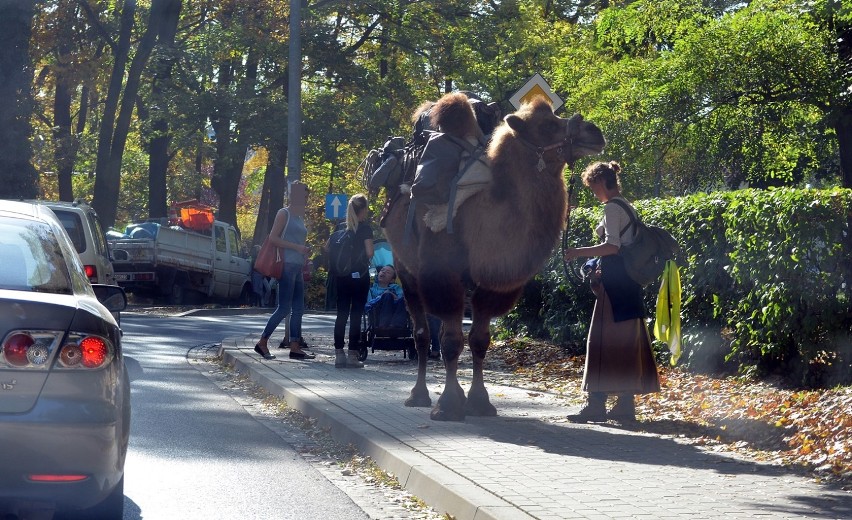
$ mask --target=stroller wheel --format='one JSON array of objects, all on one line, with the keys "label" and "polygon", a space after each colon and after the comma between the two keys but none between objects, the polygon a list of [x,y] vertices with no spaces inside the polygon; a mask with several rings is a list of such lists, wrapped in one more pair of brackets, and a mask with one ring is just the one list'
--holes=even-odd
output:
[{"label": "stroller wheel", "polygon": [[359,348],[359,355],[358,357],[359,361],[363,361],[362,362],[366,360],[368,356],[368,351],[367,347],[363,346]]}]

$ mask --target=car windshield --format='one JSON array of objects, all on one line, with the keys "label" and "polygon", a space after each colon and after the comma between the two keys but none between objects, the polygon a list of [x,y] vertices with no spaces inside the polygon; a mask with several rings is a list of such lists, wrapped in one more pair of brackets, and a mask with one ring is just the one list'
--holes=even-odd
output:
[{"label": "car windshield", "polygon": [[72,293],[70,278],[67,265],[56,237],[49,225],[35,221],[5,217],[0,217],[0,289],[68,294]]}]

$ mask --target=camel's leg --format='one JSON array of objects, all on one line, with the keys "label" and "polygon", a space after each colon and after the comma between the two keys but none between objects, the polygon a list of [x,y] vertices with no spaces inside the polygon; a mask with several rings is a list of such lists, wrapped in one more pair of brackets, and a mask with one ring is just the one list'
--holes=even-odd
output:
[{"label": "camel's leg", "polygon": [[406,272],[400,275],[403,283],[403,288],[407,308],[413,320],[415,345],[418,353],[418,372],[416,382],[408,398],[405,402],[405,406],[412,407],[428,407],[432,404],[426,383],[426,371],[428,363],[428,357],[430,337],[425,311],[414,283]]},{"label": "camel's leg", "polygon": [[446,379],[444,389],[430,415],[431,419],[441,421],[462,421],[465,417],[465,405],[466,399],[464,391],[459,383],[457,375],[459,357],[464,347],[461,316],[453,318],[442,317],[443,325],[443,330],[441,338],[442,348],[446,372]]},{"label": "camel's leg", "polygon": [[[421,289],[420,296],[426,310],[442,320],[441,348],[445,366],[446,376],[445,386],[431,413],[431,419],[442,421],[463,421],[465,416],[464,407],[466,399],[465,394],[458,381],[457,374],[459,357],[464,347],[464,339],[462,331],[462,318],[464,310],[464,287],[460,275],[462,268],[455,264],[462,255],[458,254],[447,254],[439,260],[434,259],[427,265],[421,262],[421,271],[418,277],[418,285]],[[422,350],[421,357],[428,355],[428,351]],[[446,247],[440,250],[449,250]]]},{"label": "camel's leg", "polygon": [[473,378],[465,409],[467,415],[476,416],[497,416],[497,410],[490,402],[489,396],[484,383],[484,361],[491,340],[490,331],[490,321],[492,317],[504,314],[510,310],[519,295],[520,290],[509,293],[500,293],[478,288],[474,293],[471,301],[473,309],[473,322],[469,337],[469,346],[471,350],[473,365]]}]

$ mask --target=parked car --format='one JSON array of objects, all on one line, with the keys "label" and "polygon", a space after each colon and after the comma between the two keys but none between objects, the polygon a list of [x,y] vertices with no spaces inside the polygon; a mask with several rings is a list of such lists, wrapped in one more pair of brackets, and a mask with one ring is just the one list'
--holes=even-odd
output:
[{"label": "parked car", "polygon": [[90,283],[72,243],[53,211],[41,204],[0,200],[0,309],[0,426],[0,517],[25,517],[46,512],[78,512],[81,518],[122,518],[124,470],[130,427],[130,386],[121,346],[121,332],[111,312],[120,312],[126,305],[126,296],[120,287]]},{"label": "parked car", "polygon": [[114,271],[105,233],[96,213],[91,206],[80,200],[72,202],[52,201],[31,201],[48,206],[53,211],[68,235],[81,259],[87,276],[92,284],[115,284]]}]

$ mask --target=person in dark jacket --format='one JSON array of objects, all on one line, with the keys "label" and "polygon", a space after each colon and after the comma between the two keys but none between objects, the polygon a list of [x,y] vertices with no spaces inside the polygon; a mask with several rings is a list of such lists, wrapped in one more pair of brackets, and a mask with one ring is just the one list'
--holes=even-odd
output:
[{"label": "person in dark jacket", "polygon": [[[336,276],[335,283],[337,293],[336,302],[336,317],[334,329],[335,367],[363,368],[363,364],[359,359],[361,323],[370,287],[369,260],[374,255],[373,231],[367,220],[369,213],[368,200],[365,194],[356,194],[351,197],[347,206],[346,228],[355,234],[355,246],[353,252],[352,272]],[[349,321],[348,354],[344,351],[344,343],[347,321]]]},{"label": "person in dark jacket", "polygon": [[[636,231],[630,224],[631,220],[624,207],[607,203],[616,198],[622,199],[620,180],[621,167],[616,161],[592,163],[582,174],[583,182],[604,206],[604,217],[596,229],[597,236],[604,242],[591,247],[567,248],[564,255],[566,260],[587,257],[600,257],[591,263],[590,288],[597,297],[587,340],[587,352],[582,389],[588,393],[588,402],[577,414],[567,417],[574,421],[635,420],[634,394],[659,392],[660,384],[645,318],[642,287],[627,276],[622,258],[618,253],[621,246],[632,243]],[[609,395],[618,396],[615,405],[607,413],[606,402]],[[631,212],[636,216],[635,209],[626,201]]]}]

